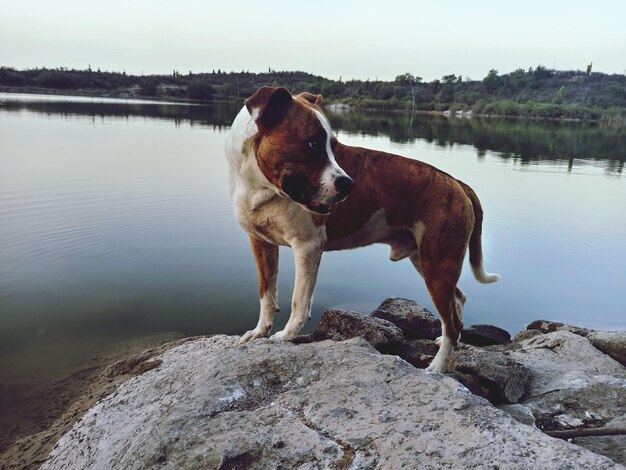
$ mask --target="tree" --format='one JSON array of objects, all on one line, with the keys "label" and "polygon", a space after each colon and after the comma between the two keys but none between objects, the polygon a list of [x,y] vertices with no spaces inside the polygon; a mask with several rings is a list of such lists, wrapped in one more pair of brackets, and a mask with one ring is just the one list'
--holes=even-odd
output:
[{"label": "tree", "polygon": [[206,100],[212,98],[215,92],[214,88],[207,82],[200,80],[194,80],[189,83],[187,89],[188,95],[195,99],[201,99]]},{"label": "tree", "polygon": [[223,83],[219,88],[220,93],[227,99],[230,99],[231,95],[233,94],[234,88],[232,84],[230,83]]},{"label": "tree", "polygon": [[498,75],[497,70],[491,69],[488,73],[486,77],[482,81],[483,85],[485,89],[488,93],[495,93],[501,85],[501,79]]},{"label": "tree", "polygon": [[546,66],[538,65],[535,69],[533,73],[533,77],[537,80],[548,78],[552,77],[552,72],[545,67]]},{"label": "tree", "polygon": [[145,80],[144,81],[141,85],[141,94],[145,96],[155,96],[157,95],[158,87],[158,83],[155,79],[150,77]]},{"label": "tree", "polygon": [[409,73],[406,73],[401,75],[396,76],[395,82],[404,82],[409,84],[412,100],[412,111],[415,112],[415,103],[416,87],[418,83],[422,80],[422,77],[417,77]]}]

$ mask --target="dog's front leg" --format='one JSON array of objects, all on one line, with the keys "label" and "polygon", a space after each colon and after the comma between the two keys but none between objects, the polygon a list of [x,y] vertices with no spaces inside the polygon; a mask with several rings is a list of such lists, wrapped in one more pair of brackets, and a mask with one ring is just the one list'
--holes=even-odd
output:
[{"label": "dog's front leg", "polygon": [[260,314],[258,323],[255,329],[247,332],[242,336],[239,342],[244,343],[255,339],[267,337],[271,329],[274,313],[279,310],[277,303],[277,290],[278,258],[279,250],[278,246],[257,239],[251,236],[250,241],[256,264],[258,273],[260,305]]},{"label": "dog's front leg", "polygon": [[290,340],[297,336],[304,324],[310,317],[311,303],[317,277],[322,251],[321,245],[318,241],[293,246],[295,262],[295,282],[292,300],[292,308],[290,317],[284,329],[278,332],[271,337],[274,339],[279,339]]}]

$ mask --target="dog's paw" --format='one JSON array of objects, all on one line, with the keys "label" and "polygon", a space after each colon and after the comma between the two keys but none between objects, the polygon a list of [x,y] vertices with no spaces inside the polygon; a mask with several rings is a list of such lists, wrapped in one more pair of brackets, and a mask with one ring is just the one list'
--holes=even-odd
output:
[{"label": "dog's paw", "polygon": [[258,339],[263,338],[267,338],[270,330],[261,330],[256,328],[253,330],[247,331],[244,335],[243,334],[237,343],[242,344]]},{"label": "dog's paw", "polygon": [[281,330],[272,335],[270,338],[271,341],[288,341],[294,338],[297,335],[291,334],[285,330]]},{"label": "dog's paw", "polygon": [[446,364],[446,358],[438,354],[435,357],[426,369],[427,371],[435,373],[444,373],[447,371]]}]

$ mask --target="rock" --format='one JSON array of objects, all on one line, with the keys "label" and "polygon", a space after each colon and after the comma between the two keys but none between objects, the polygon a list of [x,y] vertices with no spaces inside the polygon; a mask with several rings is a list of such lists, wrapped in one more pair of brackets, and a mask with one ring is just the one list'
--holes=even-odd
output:
[{"label": "rock", "polygon": [[482,390],[481,394],[495,404],[504,403],[516,403],[529,390],[531,379],[530,370],[526,367],[501,352],[483,350],[469,345],[461,345],[455,349],[451,357],[452,369],[456,372],[468,374],[477,378]]},{"label": "rock", "polygon": [[359,313],[340,310],[331,308],[323,313],[320,321],[313,333],[314,340],[319,341],[327,339],[331,339],[335,341],[341,341],[356,337],[361,336],[379,351],[388,354],[395,354],[399,353],[403,339],[402,331],[392,323],[383,319],[370,317]]},{"label": "rock", "polygon": [[569,443],[548,437],[535,428],[518,423],[480,397],[473,396],[448,377],[419,370],[393,356],[379,354],[361,338],[338,343],[326,341],[299,345],[261,340],[238,346],[236,337],[216,336],[188,342],[161,355],[159,366],[122,384],[116,392],[96,404],[61,439],[41,468],[45,469],[166,468],[453,468],[563,468],[611,469],[619,467],[608,459]]},{"label": "rock", "polygon": [[551,333],[536,335],[523,340],[513,339],[514,349],[510,349],[510,356],[530,369],[533,376],[533,383],[530,392],[530,397],[547,393],[552,393],[557,389],[564,389],[574,386],[578,387],[584,384],[586,380],[591,380],[595,377],[626,378],[626,369],[613,359],[594,348],[588,339],[566,330],[560,330]]},{"label": "rock", "polygon": [[388,298],[374,311],[371,314],[372,317],[388,320],[401,329],[406,336],[410,338],[421,339],[435,339],[441,335],[441,323],[439,319],[429,311],[412,300],[401,298]]},{"label": "rock", "polygon": [[404,340],[401,347],[400,357],[415,367],[423,369],[428,366],[438,351],[438,347],[433,340],[415,339]]},{"label": "rock", "polygon": [[528,407],[520,404],[503,404],[498,406],[498,408],[510,415],[514,419],[524,424],[535,426],[535,420],[534,416]]},{"label": "rock", "polygon": [[[610,457],[613,460],[623,465],[626,465],[626,435],[620,436],[607,436],[585,437],[574,438],[572,442],[596,453]],[[626,428],[626,414],[612,420],[606,424],[606,427],[622,428]]]},{"label": "rock", "polygon": [[567,331],[588,338],[592,345],[602,352],[610,356],[621,364],[626,367],[626,331],[610,331],[592,330],[561,323],[542,320],[538,320],[531,323],[527,326],[527,330],[536,330],[545,333],[557,331]]},{"label": "rock", "polygon": [[[531,387],[521,403],[511,415],[516,418],[524,414],[532,414],[536,426],[546,431],[603,427],[617,418],[626,414],[626,369],[620,364],[594,347],[589,339],[565,329],[558,329],[553,332],[513,338],[509,351],[510,357],[527,367],[532,375]],[[609,437],[595,437],[576,440],[582,445],[590,444],[589,448],[595,451],[606,450],[608,456],[625,463]],[[613,440],[619,443],[619,437]]]},{"label": "rock", "polygon": [[608,355],[626,367],[626,331],[593,331],[586,337],[590,340],[591,344],[599,350]]},{"label": "rock", "polygon": [[[462,345],[455,349],[451,358],[453,371],[449,375],[465,386],[473,393],[486,398],[495,404],[506,403],[515,403],[522,397],[529,387],[531,377],[528,369],[510,358],[505,353],[483,350],[467,345]],[[403,342],[400,357],[414,366],[420,368],[427,368],[439,349],[433,340],[421,340],[410,339]]]},{"label": "rock", "polygon": [[490,394],[488,390],[481,386],[479,379],[475,376],[469,374],[456,371],[446,374],[455,379],[460,383],[466,387],[470,392],[476,395],[484,397],[488,397]]},{"label": "rock", "polygon": [[505,344],[511,342],[511,336],[506,330],[492,325],[477,324],[463,329],[461,332],[460,340],[461,342],[475,346],[486,346],[500,344]]},{"label": "rock", "polygon": [[589,334],[590,330],[562,323],[543,320],[537,320],[532,322],[527,326],[527,330],[536,330],[542,333],[549,333],[561,330],[568,331],[575,334],[585,337]]}]

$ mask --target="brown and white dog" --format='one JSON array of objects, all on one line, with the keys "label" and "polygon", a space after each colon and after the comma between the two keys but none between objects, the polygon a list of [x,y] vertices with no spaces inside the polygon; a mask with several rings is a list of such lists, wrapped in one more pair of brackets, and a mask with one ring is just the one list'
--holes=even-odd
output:
[{"label": "brown and white dog", "polygon": [[423,278],[442,320],[443,335],[438,341],[440,348],[429,369],[440,372],[445,370],[447,359],[458,340],[462,326],[462,315],[465,296],[456,286],[468,245],[471,266],[476,279],[483,283],[495,282],[500,276],[484,272],[482,259],[481,236],[483,214],[478,197],[470,187],[430,165],[387,153],[343,145],[337,141],[320,106],[322,96],[305,93],[294,96],[285,88],[263,87],[248,99],[233,123],[226,150],[230,168],[230,185],[236,219],[249,236],[258,271],[260,302],[260,316],[256,328],[244,334],[240,341],[244,342],[269,336],[277,306],[278,246],[292,246],[295,259],[295,281],[290,317],[284,329],[274,334],[271,338],[289,340],[296,336],[310,316],[311,302],[322,252],[354,248],[379,243],[391,245],[390,258],[394,262],[408,257]]}]

